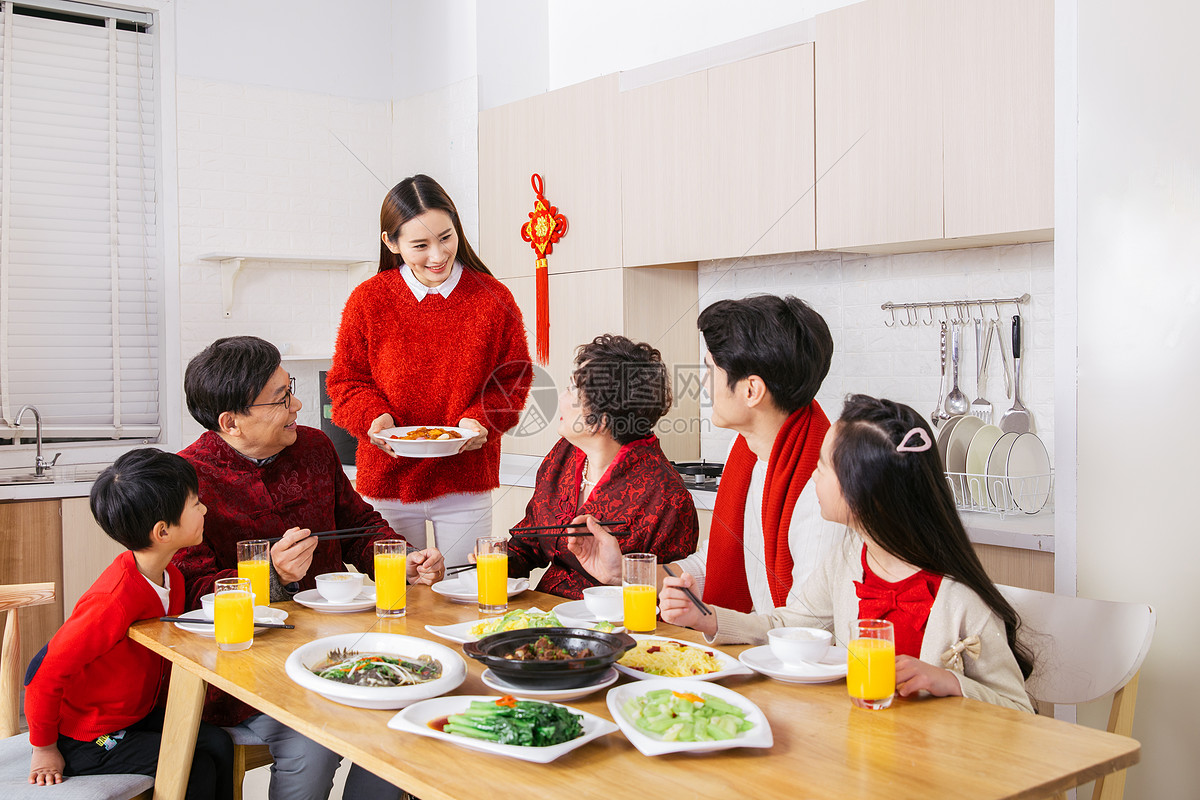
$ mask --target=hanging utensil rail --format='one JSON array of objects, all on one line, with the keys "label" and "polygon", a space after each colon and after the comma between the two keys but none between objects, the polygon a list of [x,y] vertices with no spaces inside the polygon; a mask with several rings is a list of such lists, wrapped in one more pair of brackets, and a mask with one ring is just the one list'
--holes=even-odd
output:
[{"label": "hanging utensil rail", "polygon": [[[887,327],[894,327],[898,324],[904,327],[913,327],[921,324],[931,326],[940,321],[960,323],[964,325],[977,320],[984,322],[991,320],[999,321],[1002,317],[1001,304],[1012,304],[1019,312],[1019,306],[1028,303],[1031,298],[1030,294],[1026,293],[1017,298],[968,299],[927,302],[899,303],[886,302],[881,305],[882,311],[891,311],[891,319],[884,322]],[[940,320],[936,316],[938,308],[942,311]],[[897,317],[897,311],[902,311],[901,315]]]}]

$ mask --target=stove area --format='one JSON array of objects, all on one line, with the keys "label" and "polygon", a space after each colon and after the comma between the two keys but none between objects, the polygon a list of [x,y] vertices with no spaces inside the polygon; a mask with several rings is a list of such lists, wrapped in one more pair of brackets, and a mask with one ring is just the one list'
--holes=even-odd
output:
[{"label": "stove area", "polygon": [[685,486],[688,490],[711,491],[717,491],[724,464],[701,461],[699,462],[671,462],[682,478]]}]

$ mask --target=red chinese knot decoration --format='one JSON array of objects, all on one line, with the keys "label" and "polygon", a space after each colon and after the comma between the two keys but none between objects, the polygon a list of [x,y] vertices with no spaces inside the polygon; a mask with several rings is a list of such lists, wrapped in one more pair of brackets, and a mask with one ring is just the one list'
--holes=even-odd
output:
[{"label": "red chinese knot decoration", "polygon": [[536,282],[536,357],[539,364],[546,365],[549,357],[549,319],[548,264],[546,257],[552,252],[552,245],[567,233],[568,221],[555,207],[550,205],[543,193],[543,178],[535,172],[531,177],[531,184],[536,196],[533,211],[529,213],[529,221],[521,225],[522,240],[530,243],[537,256],[535,268]]}]

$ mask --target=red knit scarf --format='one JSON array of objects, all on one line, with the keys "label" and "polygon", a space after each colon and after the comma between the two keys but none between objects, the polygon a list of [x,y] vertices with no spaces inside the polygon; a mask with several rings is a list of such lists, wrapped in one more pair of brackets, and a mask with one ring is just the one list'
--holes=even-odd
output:
[{"label": "red knit scarf", "polygon": [[[831,424],[816,401],[788,416],[776,437],[768,463],[762,507],[766,572],[773,601],[777,607],[784,605],[792,583],[793,560],[789,548],[788,531],[795,504],[817,465],[821,446]],[[706,566],[704,601],[745,613],[754,610],[747,580],[743,543],[745,508],[753,469],[758,459],[739,434],[724,468],[713,514]]]}]

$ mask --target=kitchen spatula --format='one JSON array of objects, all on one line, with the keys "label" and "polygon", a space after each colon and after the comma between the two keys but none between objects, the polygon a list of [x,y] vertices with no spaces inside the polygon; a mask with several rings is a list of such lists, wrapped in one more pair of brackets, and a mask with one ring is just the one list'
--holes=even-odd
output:
[{"label": "kitchen spatula", "polygon": [[1023,433],[1030,432],[1032,425],[1032,417],[1023,405],[1020,398],[1021,333],[1021,321],[1019,315],[1014,315],[1012,325],[1013,383],[1013,406],[1002,415],[999,426],[1004,432]]},{"label": "kitchen spatula", "polygon": [[986,337],[983,332],[984,324],[981,320],[976,320],[976,355],[977,377],[977,398],[971,403],[970,413],[989,424],[992,422],[993,412],[992,404],[985,398],[984,383],[986,378],[988,357],[993,329],[988,324]]}]

